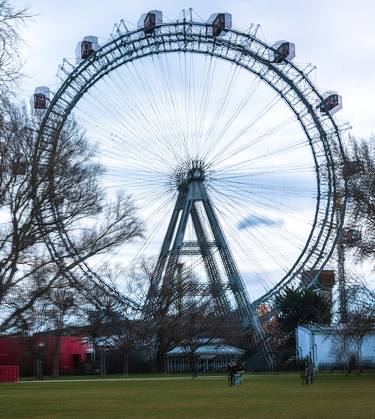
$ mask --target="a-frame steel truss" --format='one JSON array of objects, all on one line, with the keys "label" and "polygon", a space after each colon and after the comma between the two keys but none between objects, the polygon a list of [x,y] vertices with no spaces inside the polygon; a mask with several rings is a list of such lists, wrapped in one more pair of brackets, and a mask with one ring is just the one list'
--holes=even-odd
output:
[{"label": "a-frame steel truss", "polygon": [[[234,298],[244,329],[253,333],[252,343],[261,346],[269,368],[273,367],[273,356],[265,337],[262,327],[257,314],[251,303],[242,278],[238,270],[220,225],[214,208],[210,200],[204,183],[205,177],[204,170],[198,165],[194,165],[187,173],[185,178],[178,186],[179,193],[163,243],[153,276],[152,285],[149,292],[148,298],[151,304],[154,293],[159,287],[173,287],[180,256],[188,254],[199,254],[203,260],[209,283],[209,289],[219,313],[226,315],[232,310],[225,291],[228,287]],[[198,242],[184,242],[185,232],[190,215]],[[213,240],[209,239],[197,207],[197,203],[201,203],[208,221],[207,226],[211,229]],[[212,250],[216,250],[222,262],[227,280],[225,286],[222,279]]]}]

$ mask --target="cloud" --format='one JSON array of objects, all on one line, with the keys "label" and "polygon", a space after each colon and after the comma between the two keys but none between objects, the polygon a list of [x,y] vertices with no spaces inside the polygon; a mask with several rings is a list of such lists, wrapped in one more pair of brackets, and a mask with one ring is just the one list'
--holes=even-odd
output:
[{"label": "cloud", "polygon": [[240,221],[237,226],[239,230],[243,230],[251,228],[260,226],[273,227],[278,227],[283,225],[284,224],[283,220],[279,219],[273,219],[263,216],[249,215]]}]

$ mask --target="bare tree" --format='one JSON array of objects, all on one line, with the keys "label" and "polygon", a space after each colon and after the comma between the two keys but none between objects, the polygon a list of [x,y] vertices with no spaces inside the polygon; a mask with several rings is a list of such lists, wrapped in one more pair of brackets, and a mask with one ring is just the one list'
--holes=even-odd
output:
[{"label": "bare tree", "polygon": [[349,207],[351,211],[353,225],[362,229],[362,240],[357,243],[356,247],[359,258],[375,257],[375,180],[374,176],[375,170],[375,137],[372,137],[367,140],[352,138],[348,149],[348,153],[351,164],[346,170],[344,166],[344,175],[347,174],[348,184],[348,192],[350,200]]},{"label": "bare tree", "polygon": [[15,86],[15,82],[21,77],[22,61],[19,52],[19,45],[21,40],[19,34],[19,27],[30,15],[28,14],[26,9],[18,9],[8,0],[1,0],[0,3],[0,91],[1,95],[9,94],[9,93]]},{"label": "bare tree", "polygon": [[56,283],[44,296],[41,305],[44,301],[43,317],[46,319],[45,327],[50,329],[53,334],[53,345],[52,374],[57,377],[60,373],[60,353],[61,339],[77,311],[75,295],[68,282],[62,277]]},{"label": "bare tree", "polygon": [[[160,286],[154,296],[153,301],[148,300],[149,288],[152,283],[154,268],[154,262],[150,260],[141,260],[129,270],[125,270],[120,266],[105,267],[107,282],[114,282],[113,287],[120,287],[122,292],[138,303],[137,308],[132,305],[121,305],[115,300],[108,297],[103,302],[103,297],[100,305],[95,305],[96,297],[91,298],[79,305],[85,314],[81,316],[90,318],[85,329],[100,361],[100,371],[104,375],[107,354],[121,351],[124,375],[127,376],[129,367],[129,354],[135,350],[148,350],[159,371],[166,371],[166,353],[176,346],[183,346],[192,367],[195,365],[197,350],[202,346],[213,342],[219,339],[228,343],[237,344],[242,338],[243,332],[241,323],[235,313],[229,313],[227,317],[217,315],[208,286],[199,282],[190,270],[181,268],[175,276],[175,283],[168,287]],[[93,287],[91,292],[101,295],[101,290]],[[192,368],[195,375],[196,368]]]},{"label": "bare tree", "polygon": [[112,333],[112,341],[115,350],[122,355],[123,376],[128,377],[129,371],[129,357],[132,352],[147,349],[148,340],[147,339],[146,327],[142,321],[138,319],[133,319],[121,316],[120,318],[115,320],[111,325]]},{"label": "bare tree", "polygon": [[45,351],[47,348],[47,342],[43,333],[45,325],[44,307],[44,303],[39,302],[39,304],[33,306],[22,312],[17,318],[14,331],[18,336],[17,342],[20,347],[22,355],[20,362],[22,368],[22,372],[29,374],[33,372],[38,379],[43,378],[45,370]]},{"label": "bare tree", "polygon": [[358,365],[360,372],[362,369],[362,350],[364,339],[370,332],[374,331],[375,325],[375,297],[371,291],[367,289],[366,285],[361,280],[352,277],[350,282],[347,287],[347,304],[348,310],[346,322],[338,325],[335,333],[336,347],[336,351],[339,362],[345,364],[349,372],[354,368],[354,364]]},{"label": "bare tree", "polygon": [[147,330],[140,318],[142,313],[143,291],[140,283],[135,284],[128,276],[130,274],[120,265],[111,265],[106,264],[100,268],[101,273],[111,285],[113,289],[117,290],[118,294],[124,294],[132,298],[124,301],[120,301],[111,295],[103,295],[101,288],[92,284],[90,291],[91,297],[84,296],[80,298],[79,309],[80,317],[85,319],[81,331],[86,334],[94,349],[94,355],[99,362],[99,370],[102,376],[106,374],[106,363],[107,355],[117,352],[121,353],[123,364],[123,370],[124,376],[128,376],[129,364],[129,354],[135,349],[139,349],[144,347],[144,342],[147,337]]},{"label": "bare tree", "polygon": [[[229,322],[229,319],[216,314],[216,309],[208,286],[200,282],[190,269],[184,268],[181,264],[174,273],[172,283],[167,286],[162,284],[156,291],[155,287],[151,302],[144,298],[143,320],[149,329],[148,335],[154,346],[154,356],[159,371],[166,371],[166,353],[174,347],[181,345],[185,348],[187,356],[191,359],[191,365],[195,366],[196,355],[198,348],[213,341],[218,338],[228,338],[233,340],[234,331],[238,331],[236,322]],[[154,266],[151,261],[144,261],[139,270],[135,276],[142,279],[144,294],[147,297],[147,291],[153,284],[153,276]],[[196,368],[192,371],[196,374]]]},{"label": "bare tree", "polygon": [[86,334],[88,341],[92,346],[93,350],[93,357],[94,367],[99,360],[99,371],[100,375],[105,376],[107,372],[106,362],[107,352],[108,348],[112,346],[112,342],[108,343],[112,333],[107,326],[111,323],[115,314],[112,302],[105,298],[105,301],[99,306],[92,305],[86,301],[86,304],[80,308],[81,315],[86,316],[86,325],[82,331]]},{"label": "bare tree", "polygon": [[236,317],[229,314],[226,316],[221,316],[212,310],[212,306],[206,301],[190,305],[188,310],[185,311],[181,319],[182,337],[180,344],[183,348],[185,354],[189,360],[193,377],[196,378],[198,370],[198,350],[204,346],[216,343],[230,342],[233,343],[233,339],[237,339],[240,335],[238,325],[241,323],[237,321]]},{"label": "bare tree", "polygon": [[[86,141],[85,134],[74,121],[68,121],[61,135],[54,162],[53,179],[53,189],[49,188],[39,196],[36,203],[34,192],[35,169],[37,172],[37,181],[51,185],[49,168],[41,160],[36,166],[32,164],[35,150],[35,141],[34,120],[29,116],[24,108],[16,108],[8,103],[4,111],[0,134],[0,212],[2,220],[0,227],[0,333],[12,329],[21,313],[29,309],[52,288],[61,277],[74,272],[77,265],[96,255],[105,253],[140,236],[143,228],[142,224],[135,215],[135,210],[129,198],[124,195],[109,203],[105,202],[104,192],[99,186],[99,180],[103,169],[92,161],[96,151]],[[75,275],[70,277],[70,285],[82,292],[89,286],[89,278]],[[62,225],[69,236],[71,247],[67,247],[61,235]],[[52,237],[54,242],[53,258],[45,240],[47,236]],[[51,210],[52,204],[58,207],[58,215]]]}]

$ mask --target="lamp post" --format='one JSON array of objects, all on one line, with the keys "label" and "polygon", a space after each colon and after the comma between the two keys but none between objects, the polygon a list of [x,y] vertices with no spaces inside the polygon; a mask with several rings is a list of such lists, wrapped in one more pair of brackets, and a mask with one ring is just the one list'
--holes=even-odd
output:
[{"label": "lamp post", "polygon": [[44,349],[45,345],[44,342],[38,342],[37,347],[37,379],[42,380],[43,380],[43,361]]}]

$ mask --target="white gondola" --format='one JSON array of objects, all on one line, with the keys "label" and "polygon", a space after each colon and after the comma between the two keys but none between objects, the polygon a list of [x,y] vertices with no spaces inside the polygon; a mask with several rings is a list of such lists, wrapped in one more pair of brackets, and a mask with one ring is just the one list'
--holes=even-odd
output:
[{"label": "white gondola", "polygon": [[78,42],[75,52],[76,59],[76,63],[79,64],[81,60],[87,59],[89,57],[96,51],[100,48],[99,47],[98,38],[95,36],[89,35],[91,36],[85,36],[82,41]]},{"label": "white gondola", "polygon": [[292,61],[295,57],[295,44],[284,40],[280,40],[273,44],[273,47],[275,51],[269,51],[269,60],[273,63],[280,64],[284,62],[286,61],[284,60]]},{"label": "white gondola", "polygon": [[208,24],[210,25],[207,30],[207,34],[216,37],[221,35],[222,34],[227,32],[227,30],[231,29],[232,25],[232,15],[228,13],[214,13],[216,14],[212,14],[208,20]]},{"label": "white gondola", "polygon": [[45,86],[35,87],[34,94],[32,100],[32,105],[33,109],[38,110],[43,110],[47,109],[49,104],[50,100],[51,93],[48,87]]},{"label": "white gondola", "polygon": [[154,34],[155,30],[155,26],[161,25],[163,21],[162,18],[162,11],[158,10],[152,10],[148,12],[141,15],[140,19],[139,19],[137,27],[144,30],[145,35],[150,35]]},{"label": "white gondola", "polygon": [[321,113],[328,114],[334,114],[340,110],[342,109],[342,97],[336,92],[332,91],[328,91],[323,94],[324,98],[322,102],[320,102],[317,108],[319,109]]}]

